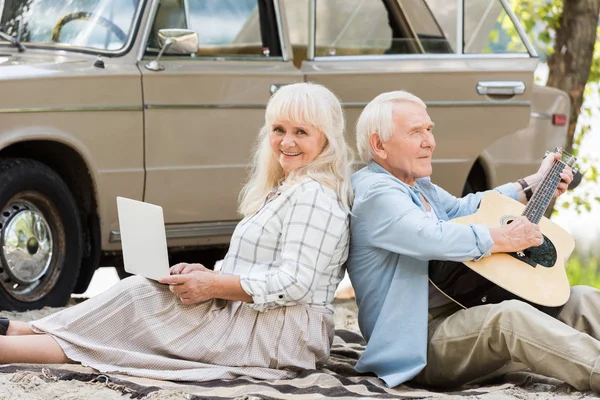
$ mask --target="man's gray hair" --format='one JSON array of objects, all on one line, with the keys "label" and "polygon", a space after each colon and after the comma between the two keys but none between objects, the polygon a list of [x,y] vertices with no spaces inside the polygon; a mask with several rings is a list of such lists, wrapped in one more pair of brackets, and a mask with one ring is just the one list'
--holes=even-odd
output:
[{"label": "man's gray hair", "polygon": [[363,110],[356,124],[356,135],[357,147],[360,159],[364,162],[370,162],[373,158],[373,152],[370,145],[370,137],[372,133],[376,132],[384,143],[390,140],[394,131],[393,112],[393,108],[395,104],[400,104],[404,102],[409,102],[418,104],[426,108],[426,104],[418,97],[406,91],[400,90],[383,93],[374,98]]}]

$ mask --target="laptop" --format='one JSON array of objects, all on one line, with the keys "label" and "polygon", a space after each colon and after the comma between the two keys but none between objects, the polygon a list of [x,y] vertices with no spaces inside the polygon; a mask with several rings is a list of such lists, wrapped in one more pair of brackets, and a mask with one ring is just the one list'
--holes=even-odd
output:
[{"label": "laptop", "polygon": [[163,212],[162,207],[155,205],[122,197],[117,197],[117,205],[122,247],[124,266],[126,272],[143,276],[150,279],[155,280],[169,275],[169,263]]}]

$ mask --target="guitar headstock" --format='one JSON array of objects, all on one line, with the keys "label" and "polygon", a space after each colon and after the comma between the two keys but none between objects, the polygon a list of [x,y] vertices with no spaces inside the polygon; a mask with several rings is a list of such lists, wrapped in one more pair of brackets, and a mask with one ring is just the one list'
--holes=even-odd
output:
[{"label": "guitar headstock", "polygon": [[[567,165],[571,167],[573,167],[577,159],[576,157],[566,152],[560,147],[556,147],[554,151],[554,153],[559,152],[561,153],[561,161]],[[553,153],[552,152],[548,151],[545,152],[544,158],[549,154]]]}]

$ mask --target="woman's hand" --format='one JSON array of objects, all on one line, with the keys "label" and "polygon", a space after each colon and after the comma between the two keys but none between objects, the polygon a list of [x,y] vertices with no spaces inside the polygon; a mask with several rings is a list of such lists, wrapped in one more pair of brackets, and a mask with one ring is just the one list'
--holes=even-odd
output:
[{"label": "woman's hand", "polygon": [[514,220],[509,224],[496,228],[489,228],[494,244],[491,250],[492,253],[503,252],[511,252],[520,251],[532,247],[536,247],[542,244],[543,240],[543,236],[538,225],[531,223],[525,216],[520,216]]},{"label": "woman's hand", "polygon": [[[169,284],[169,288],[171,292],[178,296],[182,303],[186,305],[195,304],[215,298],[214,293],[215,280],[219,275],[214,273],[199,264],[194,264],[197,269],[189,272],[174,274],[160,279],[159,282],[165,284]],[[206,269],[202,271],[199,267]]]},{"label": "woman's hand", "polygon": [[170,275],[186,274],[195,271],[200,271],[214,273],[218,273],[205,267],[201,264],[195,263],[190,264],[186,263],[179,263],[169,268]]}]

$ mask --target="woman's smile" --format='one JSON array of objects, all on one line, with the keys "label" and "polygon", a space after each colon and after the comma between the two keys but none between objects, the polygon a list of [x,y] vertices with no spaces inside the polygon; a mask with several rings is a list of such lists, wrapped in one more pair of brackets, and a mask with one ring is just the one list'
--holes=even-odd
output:
[{"label": "woman's smile", "polygon": [[281,149],[281,153],[285,155],[286,156],[292,157],[297,156],[303,153],[301,152],[286,152],[282,150]]}]

